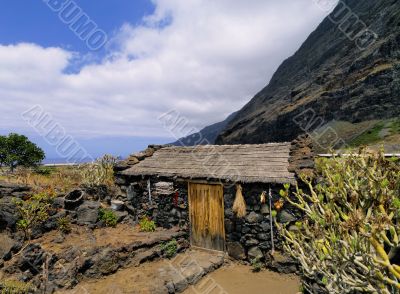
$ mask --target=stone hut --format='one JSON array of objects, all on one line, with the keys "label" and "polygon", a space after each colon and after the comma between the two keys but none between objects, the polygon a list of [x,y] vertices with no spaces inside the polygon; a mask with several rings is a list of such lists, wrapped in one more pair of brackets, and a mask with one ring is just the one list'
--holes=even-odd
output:
[{"label": "stone hut", "polygon": [[[116,167],[116,180],[127,208],[138,220],[146,216],[154,220],[158,226],[169,228],[173,226],[179,226],[188,232],[192,246],[227,252],[236,259],[249,260],[266,257],[272,249],[272,238],[279,239],[271,217],[271,210],[277,210],[277,220],[281,222],[294,222],[297,216],[289,209],[284,208],[279,210],[279,192],[285,184],[296,184],[296,173],[305,167],[308,171],[311,167],[312,148],[307,149],[307,141],[298,140],[291,143],[276,143],[253,145],[212,145],[188,147],[164,146],[151,146],[146,150],[134,155]],[[232,208],[236,195],[238,183],[242,189],[242,193],[246,206],[246,215],[238,217]],[[272,203],[271,209],[268,203]]]}]

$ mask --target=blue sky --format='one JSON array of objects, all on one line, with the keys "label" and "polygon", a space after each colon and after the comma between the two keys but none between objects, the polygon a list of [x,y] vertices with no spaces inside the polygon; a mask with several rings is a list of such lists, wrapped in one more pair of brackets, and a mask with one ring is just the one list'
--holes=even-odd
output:
[{"label": "blue sky", "polygon": [[[0,117],[0,134],[12,132],[24,133],[44,148],[49,158],[60,157],[55,147],[46,143],[43,130],[39,131],[22,118],[22,114],[31,108],[39,107],[52,118],[51,125],[60,126],[63,135],[72,137],[83,146],[94,157],[107,153],[124,156],[141,149],[152,143],[167,143],[219,121],[240,108],[268,83],[273,73],[284,59],[293,54],[306,38],[328,13],[309,0],[245,0],[118,0],[76,1],[77,6],[107,34],[108,42],[100,50],[92,51],[85,40],[81,40],[45,2],[54,0],[3,0],[0,12]],[[164,123],[165,113],[175,113],[174,121],[185,123],[174,125]],[[57,0],[64,3],[66,8],[70,0]]]},{"label": "blue sky", "polygon": [[[23,42],[27,42],[39,44],[45,47],[61,47],[70,50],[84,53],[89,50],[82,41],[74,35],[65,24],[59,20],[57,14],[50,10],[43,0],[2,0],[0,14],[0,39],[2,44],[11,44]],[[154,5],[148,0],[77,0],[75,2],[105,31],[110,34],[116,31],[125,23],[130,23],[134,25],[141,23],[144,16],[151,14],[154,10]]]}]

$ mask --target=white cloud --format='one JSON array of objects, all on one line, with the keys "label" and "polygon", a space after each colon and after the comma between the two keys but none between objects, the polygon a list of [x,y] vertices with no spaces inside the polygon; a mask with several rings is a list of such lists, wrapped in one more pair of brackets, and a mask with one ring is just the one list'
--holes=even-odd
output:
[{"label": "white cloud", "polygon": [[243,105],[266,84],[279,64],[297,49],[325,15],[311,0],[260,0],[246,1],[218,0],[214,1],[194,0],[153,0],[156,7],[155,13],[145,18],[142,26],[124,25],[112,41],[115,49],[100,64],[84,66],[78,74],[67,74],[63,71],[77,55],[59,48],[44,48],[37,45],[23,43],[12,46],[0,46],[0,96],[2,108],[0,124],[4,130],[30,129],[20,117],[20,113],[35,104],[40,104],[73,135],[80,136],[121,135],[138,136],[171,136],[157,119],[165,111],[176,109],[189,119],[192,125],[199,128],[220,120]]}]

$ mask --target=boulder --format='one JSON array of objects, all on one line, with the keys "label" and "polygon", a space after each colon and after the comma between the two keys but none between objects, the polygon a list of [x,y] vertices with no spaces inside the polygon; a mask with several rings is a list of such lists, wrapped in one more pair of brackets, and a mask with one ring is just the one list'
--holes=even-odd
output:
[{"label": "boulder", "polygon": [[276,250],[272,256],[272,261],[270,266],[275,270],[281,273],[285,273],[286,274],[291,273],[295,273],[297,270],[297,262],[290,256],[286,254],[282,253]]},{"label": "boulder", "polygon": [[225,230],[227,233],[231,233],[233,230],[233,224],[231,220],[227,219],[226,221],[225,219]]},{"label": "boulder", "polygon": [[259,259],[263,258],[263,254],[261,250],[256,246],[255,246],[251,248],[250,248],[248,252],[248,257],[250,260],[255,259]]},{"label": "boulder", "polygon": [[58,197],[53,200],[52,207],[55,209],[60,209],[64,208],[64,197]]},{"label": "boulder", "polygon": [[270,234],[262,233],[261,233],[257,235],[257,238],[261,240],[269,240],[271,238]]},{"label": "boulder", "polygon": [[251,213],[250,211],[250,214],[246,216],[246,220],[247,222],[252,224],[253,223],[257,223],[262,221],[263,220],[263,216],[254,212],[253,210]]},{"label": "boulder", "polygon": [[271,228],[270,223],[265,221],[266,222],[262,222],[260,225],[260,228],[262,232],[269,232]]},{"label": "boulder", "polygon": [[270,214],[270,210],[268,205],[267,204],[263,204],[261,207],[260,212],[265,215],[269,215]]},{"label": "boulder", "polygon": [[44,261],[45,257],[45,253],[39,244],[29,244],[23,251],[19,257],[17,264],[18,268],[22,271],[28,271],[34,275],[39,274],[41,271],[42,265]]},{"label": "boulder", "polygon": [[270,250],[272,246],[271,241],[266,241],[261,243],[257,246],[261,249],[267,251],[265,250]]},{"label": "boulder", "polygon": [[12,201],[12,197],[4,197],[0,202],[0,232],[8,228],[14,230],[18,219],[17,212],[15,205]]},{"label": "boulder", "polygon": [[233,218],[234,214],[232,210],[233,209],[227,208],[229,209],[225,209],[225,217],[229,219],[232,218]]},{"label": "boulder", "polygon": [[16,242],[7,235],[9,234],[1,233],[0,236],[0,259],[9,254],[15,243]]},{"label": "boulder", "polygon": [[44,223],[42,227],[43,231],[47,232],[48,231],[54,230],[58,228],[58,220],[66,216],[66,212],[65,210],[61,210],[52,216]]},{"label": "boulder", "polygon": [[18,220],[15,214],[10,213],[6,211],[2,211],[1,209],[0,214],[0,231],[2,231],[8,228],[14,229],[16,225],[17,220]]},{"label": "boulder", "polygon": [[296,221],[296,219],[292,214],[285,210],[282,210],[278,215],[278,222],[283,223],[289,223],[295,221]]},{"label": "boulder", "polygon": [[258,245],[259,243],[259,241],[253,238],[246,240],[245,245],[248,247],[255,246],[253,245]]},{"label": "boulder", "polygon": [[242,245],[238,242],[228,242],[227,245],[227,251],[230,257],[231,257],[237,260],[245,260],[246,258],[245,251]]},{"label": "boulder", "polygon": [[82,225],[87,225],[94,224],[97,222],[98,218],[98,211],[100,207],[100,203],[98,202],[90,201],[86,201],[78,208],[77,213],[77,224]]},{"label": "boulder", "polygon": [[127,211],[115,211],[114,214],[116,215],[117,219],[117,221],[118,223],[122,221],[129,215]]}]

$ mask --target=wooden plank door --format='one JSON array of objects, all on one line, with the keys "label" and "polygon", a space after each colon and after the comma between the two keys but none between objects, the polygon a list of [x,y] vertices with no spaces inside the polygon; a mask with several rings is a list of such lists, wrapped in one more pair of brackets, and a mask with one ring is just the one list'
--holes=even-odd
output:
[{"label": "wooden plank door", "polygon": [[191,229],[191,242],[192,246],[221,251],[225,251],[225,239],[224,214],[223,185],[217,184],[207,184],[193,183],[189,182],[188,188],[189,200],[189,210]]}]

